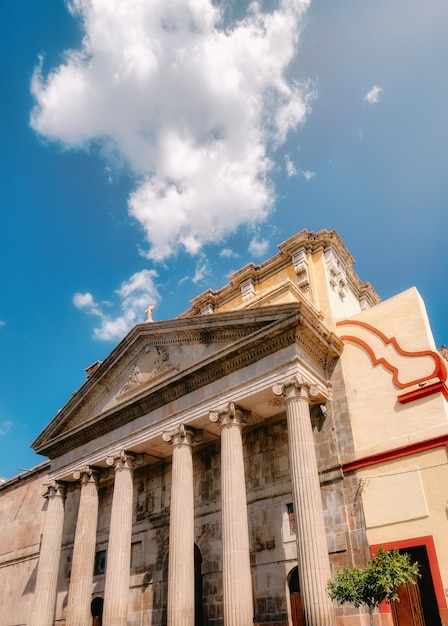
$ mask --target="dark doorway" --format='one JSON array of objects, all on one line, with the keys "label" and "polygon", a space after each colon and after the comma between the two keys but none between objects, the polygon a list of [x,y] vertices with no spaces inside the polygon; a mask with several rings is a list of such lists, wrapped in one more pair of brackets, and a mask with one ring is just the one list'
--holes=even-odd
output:
[{"label": "dark doorway", "polygon": [[303,613],[298,572],[298,568],[296,566],[292,571],[289,580],[290,606],[291,604],[291,615],[293,626],[304,626]]},{"label": "dark doorway", "polygon": [[104,604],[103,597],[95,597],[91,602],[92,626],[102,626],[103,602]]},{"label": "dark doorway", "polygon": [[417,578],[417,584],[400,585],[398,592],[400,601],[392,604],[392,613],[395,626],[441,626],[441,622],[437,602],[426,546],[418,546],[400,549],[399,552],[409,554],[412,562],[418,561],[419,567],[419,571],[422,577]]},{"label": "dark doorway", "polygon": [[202,556],[200,551],[197,545],[195,543],[194,548],[194,559],[195,581],[195,626],[203,626],[203,592],[202,569]]}]

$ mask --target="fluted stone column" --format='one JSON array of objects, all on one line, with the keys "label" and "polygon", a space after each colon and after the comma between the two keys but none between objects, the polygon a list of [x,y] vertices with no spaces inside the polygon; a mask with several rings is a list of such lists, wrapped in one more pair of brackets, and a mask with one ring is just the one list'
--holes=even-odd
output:
[{"label": "fluted stone column", "polygon": [[41,544],[33,610],[30,621],[30,626],[53,626],[55,613],[59,566],[64,519],[64,507],[66,492],[66,486],[60,483],[54,482],[45,486],[44,496],[48,501]]},{"label": "fluted stone column", "polygon": [[90,609],[92,590],[92,581],[94,568],[98,511],[98,489],[99,473],[92,468],[87,466],[74,474],[74,478],[81,481],[81,490],[75,535],[67,610],[66,626],[90,626],[92,620]]},{"label": "fluted stone column", "polygon": [[242,428],[248,417],[248,413],[230,403],[227,410],[210,414],[210,420],[221,423],[221,475],[222,509],[223,579],[223,596],[224,626],[250,626],[253,622],[253,599],[250,561],[247,505],[242,438]]},{"label": "fluted stone column", "polygon": [[307,626],[334,626],[335,620],[334,607],[327,594],[327,582],[331,576],[317,463],[309,407],[309,398],[315,389],[295,378],[285,384],[274,387],[273,391],[278,395],[285,395],[291,472],[296,528],[299,576],[303,607]]},{"label": "fluted stone column", "polygon": [[180,425],[177,431],[163,433],[163,440],[172,442],[173,446],[170,515],[168,590],[167,626],[194,626],[195,590],[194,547],[194,507],[192,445],[194,441],[199,439],[195,431],[184,426]]},{"label": "fluted stone column", "polygon": [[133,481],[133,472],[135,465],[141,463],[141,458],[134,454],[122,451],[117,457],[111,457],[107,458],[107,465],[115,467],[115,478],[112,505],[109,539],[107,554],[103,622],[103,626],[127,626],[128,600],[130,580],[130,570],[132,527]]}]

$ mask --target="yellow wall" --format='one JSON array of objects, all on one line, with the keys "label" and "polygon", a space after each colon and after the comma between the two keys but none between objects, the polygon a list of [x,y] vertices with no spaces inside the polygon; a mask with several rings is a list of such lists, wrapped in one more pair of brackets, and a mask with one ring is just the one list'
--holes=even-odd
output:
[{"label": "yellow wall", "polygon": [[[344,339],[345,348],[341,356],[356,453],[358,457],[401,446],[448,432],[448,416],[447,403],[440,392],[406,404],[399,404],[397,397],[406,391],[394,384],[392,373],[382,364],[374,365],[367,351],[358,344]],[[417,291],[413,288],[352,318],[370,324],[389,337],[395,337],[402,348],[407,351],[434,350],[434,344],[423,303]],[[387,347],[373,334],[353,326],[337,326],[338,336],[356,334],[375,348],[377,357],[385,357],[388,361],[399,365],[399,380],[413,380],[423,373],[432,371],[436,361],[429,357],[416,358],[398,355],[391,347]]]},{"label": "yellow wall", "polygon": [[444,446],[430,450],[365,468],[359,471],[358,475],[362,483],[362,498],[366,523],[368,540],[370,545],[406,540],[416,537],[433,536],[441,575],[444,587],[448,587],[448,537],[447,526],[448,504],[448,451]]}]

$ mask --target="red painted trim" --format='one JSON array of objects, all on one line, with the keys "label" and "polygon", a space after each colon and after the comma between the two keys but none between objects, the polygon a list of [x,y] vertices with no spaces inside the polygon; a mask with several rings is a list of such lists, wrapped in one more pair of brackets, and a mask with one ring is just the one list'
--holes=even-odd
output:
[{"label": "red painted trim", "polygon": [[431,350],[415,351],[407,351],[402,349],[395,337],[388,337],[378,329],[364,322],[353,320],[344,320],[336,323],[337,326],[353,325],[361,327],[378,336],[385,345],[391,344],[400,355],[407,357],[412,357],[429,356],[434,359],[435,363],[434,371],[428,376],[405,383],[401,383],[398,379],[398,369],[392,365],[384,358],[377,358],[371,347],[362,340],[356,337],[349,335],[339,337],[343,340],[350,340],[355,342],[365,348],[371,358],[374,365],[382,363],[388,370],[392,372],[394,382],[398,387],[404,388],[436,377],[443,382],[447,379],[447,369],[443,359],[438,353]]},{"label": "red painted trim", "polygon": [[419,388],[404,394],[397,396],[399,403],[404,404],[408,403],[427,396],[431,395],[435,393],[441,392],[444,397],[448,400],[448,389],[443,381],[439,381],[430,385],[419,387]]},{"label": "red painted trim", "polygon": [[389,450],[371,455],[343,464],[342,469],[344,473],[358,470],[362,468],[367,467],[392,460],[420,453],[424,451],[444,446],[448,449],[448,433],[440,436],[423,441],[418,442],[402,447]]},{"label": "red painted trim", "polygon": [[[447,608],[447,604],[439,568],[436,550],[432,536],[419,537],[372,545],[370,547],[371,556],[375,555],[381,547],[387,550],[411,548],[424,545],[426,548],[438,606],[439,610]],[[380,606],[380,612],[386,612],[386,607]]]}]

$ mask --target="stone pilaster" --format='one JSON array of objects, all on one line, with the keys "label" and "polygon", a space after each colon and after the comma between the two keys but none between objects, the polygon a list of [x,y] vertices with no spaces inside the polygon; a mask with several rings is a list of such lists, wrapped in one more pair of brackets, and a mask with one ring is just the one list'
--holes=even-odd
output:
[{"label": "stone pilaster", "polygon": [[176,431],[163,433],[163,440],[172,442],[173,448],[170,514],[169,555],[168,591],[168,611],[167,620],[168,626],[194,626],[195,619],[194,612],[195,600],[194,541],[194,505],[193,482],[192,443],[200,439],[199,433],[181,424]]},{"label": "stone pilaster", "polygon": [[66,486],[60,483],[54,482],[45,486],[44,496],[48,501],[41,544],[33,610],[30,621],[30,626],[53,626],[55,614],[57,586],[64,517],[64,507],[66,492]]},{"label": "stone pilaster", "polygon": [[285,396],[288,431],[291,472],[296,528],[299,576],[303,607],[307,626],[334,626],[335,621],[334,607],[327,594],[327,582],[331,575],[326,538],[322,503],[309,406],[309,398],[315,389],[295,378],[285,384],[274,387],[274,393]]},{"label": "stone pilaster", "polygon": [[110,457],[106,460],[108,465],[115,468],[115,478],[112,505],[109,539],[107,554],[103,622],[103,626],[127,626],[128,601],[130,580],[130,570],[132,527],[133,481],[133,472],[135,465],[141,463],[141,458],[134,454],[122,451],[115,457]]},{"label": "stone pilaster", "polygon": [[87,465],[82,470],[75,472],[74,478],[81,481],[81,490],[75,535],[67,610],[66,626],[85,626],[90,625],[92,619],[90,609],[92,590],[92,581],[95,557],[96,536],[98,513],[98,489],[99,473]]},{"label": "stone pilaster", "polygon": [[230,403],[227,410],[210,414],[210,420],[221,423],[221,469],[222,515],[223,573],[223,596],[224,626],[250,626],[253,621],[253,599],[250,561],[247,505],[242,438],[242,428],[248,417],[247,413]]}]

